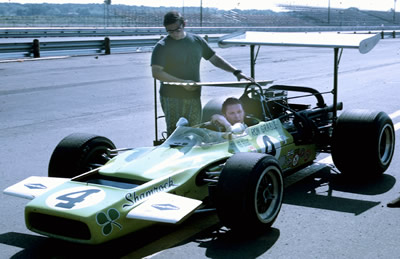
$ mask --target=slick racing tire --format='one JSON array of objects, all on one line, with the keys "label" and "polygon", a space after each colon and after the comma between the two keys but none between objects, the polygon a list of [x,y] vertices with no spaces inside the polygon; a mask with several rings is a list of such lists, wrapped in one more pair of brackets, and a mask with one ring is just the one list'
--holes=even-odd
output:
[{"label": "slick racing tire", "polygon": [[359,177],[361,176],[371,178],[379,176],[383,174],[389,166],[393,156],[395,144],[395,135],[393,123],[391,119],[386,113],[366,110],[351,110],[342,113],[339,117],[333,131],[332,142],[332,158],[335,165],[342,174],[352,177]]},{"label": "slick racing tire", "polygon": [[215,196],[216,207],[218,216],[222,224],[234,231],[247,232],[262,231],[270,228],[277,217],[281,208],[283,196],[283,181],[280,167],[277,161],[273,156],[269,155],[254,153],[237,153],[228,159],[218,181]]},{"label": "slick racing tire", "polygon": [[112,141],[104,137],[90,134],[80,133],[74,133],[64,138],[56,147],[51,156],[48,171],[48,176],[52,177],[71,178],[98,167],[105,164],[110,159],[107,155],[107,149],[115,149],[115,146]]}]

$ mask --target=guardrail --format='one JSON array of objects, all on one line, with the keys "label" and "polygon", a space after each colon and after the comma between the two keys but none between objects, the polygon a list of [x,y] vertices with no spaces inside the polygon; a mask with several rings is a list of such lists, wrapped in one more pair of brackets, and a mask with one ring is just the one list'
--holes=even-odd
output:
[{"label": "guardrail", "polygon": [[[15,59],[31,57],[36,58],[54,56],[65,56],[103,54],[137,52],[144,48],[152,48],[161,37],[151,36],[145,38],[125,39],[110,39],[108,36],[103,39],[76,40],[60,41],[39,41],[39,39],[35,39],[31,42],[9,43],[0,43],[0,59]],[[390,37],[396,38],[400,33],[400,31],[356,31],[352,33],[372,33],[375,34],[380,33],[382,39]],[[217,42],[219,36],[206,36],[204,37],[211,43]],[[350,33],[352,32],[339,32],[342,33]]]},{"label": "guardrail", "polygon": [[400,31],[396,30],[390,31],[383,31],[377,30],[375,31],[372,30],[368,31],[356,31],[352,33],[357,34],[367,34],[365,33],[372,34],[379,34],[381,35],[381,39],[390,38],[396,38],[396,36],[400,35]]},{"label": "guardrail", "polygon": [[64,28],[60,29],[48,28],[44,29],[30,28],[26,28],[22,29],[18,28],[0,29],[0,38],[23,38],[46,37],[95,37],[118,36],[129,36],[148,35],[152,35],[161,34],[165,33],[165,28],[157,27],[153,27],[149,28],[143,28],[121,29],[103,29],[95,28],[87,29],[83,28],[75,29],[66,29]]},{"label": "guardrail", "polygon": [[[75,40],[63,41],[39,41],[39,39],[35,39],[31,42],[15,43],[0,43],[0,59],[13,58],[24,58],[31,57],[35,58],[53,56],[79,55],[103,54],[136,52],[144,48],[152,48],[160,39],[160,37],[153,37],[134,39],[110,39],[108,36],[103,39],[83,40],[73,41]],[[203,36],[209,43],[216,43],[219,37],[215,36],[207,36]]]},{"label": "guardrail", "polygon": [[36,58],[47,56],[72,55],[71,54],[79,55],[80,54],[92,54],[101,53],[105,51],[105,40],[77,41],[64,41],[44,42],[40,42],[37,38],[31,42],[18,43],[0,43],[0,59],[15,59],[31,57]]}]

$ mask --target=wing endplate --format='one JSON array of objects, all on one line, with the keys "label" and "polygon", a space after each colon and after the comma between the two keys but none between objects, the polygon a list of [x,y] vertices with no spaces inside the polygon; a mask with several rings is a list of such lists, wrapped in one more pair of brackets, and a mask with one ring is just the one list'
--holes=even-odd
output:
[{"label": "wing endplate", "polygon": [[5,189],[3,192],[5,194],[22,198],[29,199],[31,200],[52,189],[70,180],[71,179],[63,178],[44,177],[36,176],[31,176]]}]

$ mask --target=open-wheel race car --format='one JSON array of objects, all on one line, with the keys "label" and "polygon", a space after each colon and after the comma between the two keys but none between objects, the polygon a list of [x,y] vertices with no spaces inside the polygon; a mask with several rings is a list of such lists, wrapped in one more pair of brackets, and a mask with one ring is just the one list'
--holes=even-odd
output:
[{"label": "open-wheel race car", "polygon": [[[31,199],[25,209],[26,225],[30,230],[48,236],[81,243],[99,244],[122,236],[155,223],[179,223],[196,210],[205,206],[214,207],[222,224],[235,231],[248,231],[269,229],[280,212],[284,190],[283,177],[312,164],[319,153],[331,153],[335,166],[346,176],[377,177],[387,169],[393,156],[395,139],[393,123],[386,113],[366,110],[343,111],[338,117],[338,111],[342,109],[342,104],[337,101],[338,50],[345,48],[355,48],[365,54],[378,43],[379,35],[278,33],[246,32],[222,38],[218,44],[222,47],[233,45],[250,45],[252,75],[254,78],[254,48],[258,45],[317,47],[334,48],[334,89],[326,93],[307,87],[280,85],[269,86],[270,81],[229,83],[196,83],[202,85],[245,87],[240,97],[247,115],[245,124],[234,125],[229,133],[210,127],[210,115],[221,112],[222,100],[211,100],[204,106],[202,124],[190,128],[184,119],[180,120],[175,131],[164,142],[156,139],[160,146],[128,149],[117,149],[110,139],[101,136],[77,133],[67,136],[57,145],[50,159],[48,177],[30,177],[6,189],[5,193]],[[298,102],[301,97],[311,97],[316,99],[316,105]],[[328,105],[323,98],[323,94],[333,94],[333,103]]]}]

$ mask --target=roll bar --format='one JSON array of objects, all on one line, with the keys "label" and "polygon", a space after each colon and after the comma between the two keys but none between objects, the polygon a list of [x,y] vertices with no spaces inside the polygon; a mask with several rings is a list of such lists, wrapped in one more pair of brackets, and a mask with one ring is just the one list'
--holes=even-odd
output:
[{"label": "roll bar", "polygon": [[[309,33],[305,32],[293,33],[280,33],[270,32],[248,31],[243,32],[243,31],[221,37],[218,42],[218,45],[222,48],[237,46],[250,45],[250,61],[251,77],[255,79],[255,63],[256,59],[255,46],[276,46],[299,47],[306,47],[329,48],[334,49],[334,80],[332,92],[333,96],[333,120],[335,124],[337,113],[338,79],[338,70],[341,54],[344,48],[354,49],[358,49],[361,54],[365,54],[372,50],[380,40],[380,34],[349,34],[327,33]],[[339,50],[341,51],[339,55]]]}]

